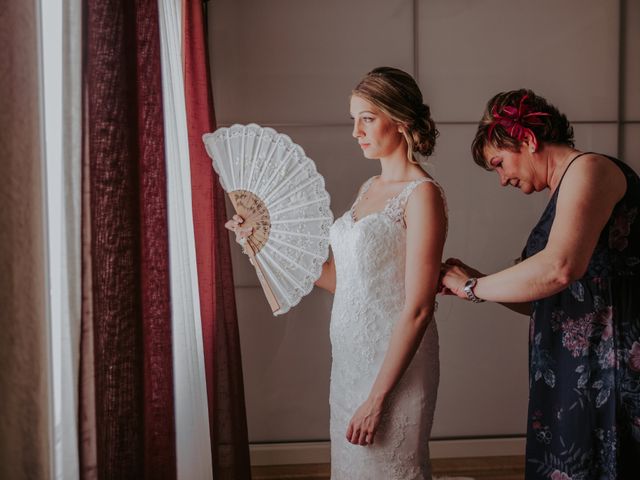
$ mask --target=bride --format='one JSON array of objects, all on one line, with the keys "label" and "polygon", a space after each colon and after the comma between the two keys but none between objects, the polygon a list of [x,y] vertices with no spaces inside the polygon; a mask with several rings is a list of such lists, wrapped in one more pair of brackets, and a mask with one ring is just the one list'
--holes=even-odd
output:
[{"label": "bride", "polygon": [[[431,478],[428,446],[439,380],[438,335],[433,316],[447,222],[444,195],[439,185],[423,171],[414,158],[413,151],[428,156],[433,152],[437,131],[418,86],[411,76],[398,69],[382,67],[369,72],[351,93],[350,106],[354,135],[366,158],[380,160],[381,173],[365,182],[350,210],[335,222],[330,232],[333,257],[326,263],[316,285],[335,293],[330,326],[332,357],[330,396],[331,480],[419,480]],[[226,225],[240,237],[252,233],[241,226],[242,219],[235,215]]]}]

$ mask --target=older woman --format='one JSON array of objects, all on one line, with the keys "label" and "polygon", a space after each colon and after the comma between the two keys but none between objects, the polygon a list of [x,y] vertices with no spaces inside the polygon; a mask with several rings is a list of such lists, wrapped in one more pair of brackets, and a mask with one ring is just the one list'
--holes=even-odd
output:
[{"label": "older woman", "polygon": [[530,393],[527,428],[526,478],[640,479],[640,180],[637,174],[621,161],[596,153],[582,152],[574,148],[573,131],[565,116],[543,98],[527,89],[499,93],[489,101],[477,131],[472,148],[475,163],[498,174],[502,186],[513,186],[526,194],[550,189],[550,201],[530,235],[518,264],[492,275],[483,275],[454,258],[446,261],[442,280],[444,287],[457,296],[475,302],[487,300],[501,303],[521,313],[530,314]]}]

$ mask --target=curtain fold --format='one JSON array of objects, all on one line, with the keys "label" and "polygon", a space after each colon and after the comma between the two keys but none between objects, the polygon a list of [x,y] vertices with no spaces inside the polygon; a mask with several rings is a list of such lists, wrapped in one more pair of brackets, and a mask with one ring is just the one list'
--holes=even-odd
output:
[{"label": "curtain fold", "polygon": [[[60,404],[55,406],[56,454],[55,462],[56,478],[62,480],[79,478],[78,441],[78,408],[80,327],[81,317],[81,258],[80,254],[81,210],[82,130],[82,20],[80,0],[66,0],[62,5],[62,122],[61,127],[62,141],[61,182],[59,186],[62,208],[49,218],[60,218],[61,238],[60,263],[65,266],[58,272],[52,272],[52,276],[59,275],[61,311],[59,320],[60,337],[53,347],[54,355],[60,358],[60,372],[54,372],[54,382],[58,373],[60,395],[56,399]],[[48,194],[53,193],[53,187]]]},{"label": "curtain fold", "polygon": [[166,134],[169,204],[169,234],[170,242],[172,306],[176,408],[177,477],[186,480],[208,480],[212,478],[211,450],[208,418],[198,283],[194,239],[191,194],[191,180],[185,104],[182,45],[182,0],[159,0],[161,26],[163,86],[165,111],[165,130]]},{"label": "curtain fold", "polygon": [[41,118],[41,101],[38,23],[39,19],[38,2],[4,2],[0,14],[0,162],[0,177],[3,183],[0,192],[0,306],[0,479],[51,479],[51,419],[49,388],[49,359],[46,296],[44,181],[43,142]]},{"label": "curtain fold", "polygon": [[81,470],[83,478],[116,479],[175,479],[176,471],[167,210],[158,6],[155,0],[104,0],[85,2],[84,124],[85,128],[83,198],[83,256],[83,285],[81,371]]},{"label": "curtain fold", "polygon": [[226,216],[224,195],[202,142],[202,134],[216,129],[210,78],[205,21],[202,2],[198,0],[185,0],[184,25],[185,88],[191,172],[194,227],[207,384],[214,478],[218,479],[241,480],[250,478],[250,465],[240,349],[228,235],[224,227]]}]

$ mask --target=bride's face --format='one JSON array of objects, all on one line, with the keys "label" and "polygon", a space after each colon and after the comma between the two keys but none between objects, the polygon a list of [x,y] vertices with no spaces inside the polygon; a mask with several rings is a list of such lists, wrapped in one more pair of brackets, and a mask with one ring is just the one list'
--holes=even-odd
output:
[{"label": "bride's face", "polygon": [[389,157],[398,151],[402,151],[406,150],[404,138],[398,125],[391,118],[370,102],[356,95],[352,95],[350,102],[350,113],[354,122],[354,126],[352,134],[357,140],[366,158],[377,159]]}]

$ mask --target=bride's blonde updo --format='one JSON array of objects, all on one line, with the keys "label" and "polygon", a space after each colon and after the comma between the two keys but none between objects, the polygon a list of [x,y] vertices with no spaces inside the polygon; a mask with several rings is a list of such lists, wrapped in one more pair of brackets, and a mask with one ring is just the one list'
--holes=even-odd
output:
[{"label": "bride's blonde updo", "polygon": [[408,146],[407,156],[410,162],[417,163],[413,156],[413,152],[417,152],[424,156],[430,156],[433,152],[438,132],[431,116],[429,106],[424,103],[422,94],[417,84],[411,75],[401,70],[390,67],[378,67],[367,74],[353,90],[351,94],[365,99],[377,107],[393,120],[403,126],[402,132]]}]

